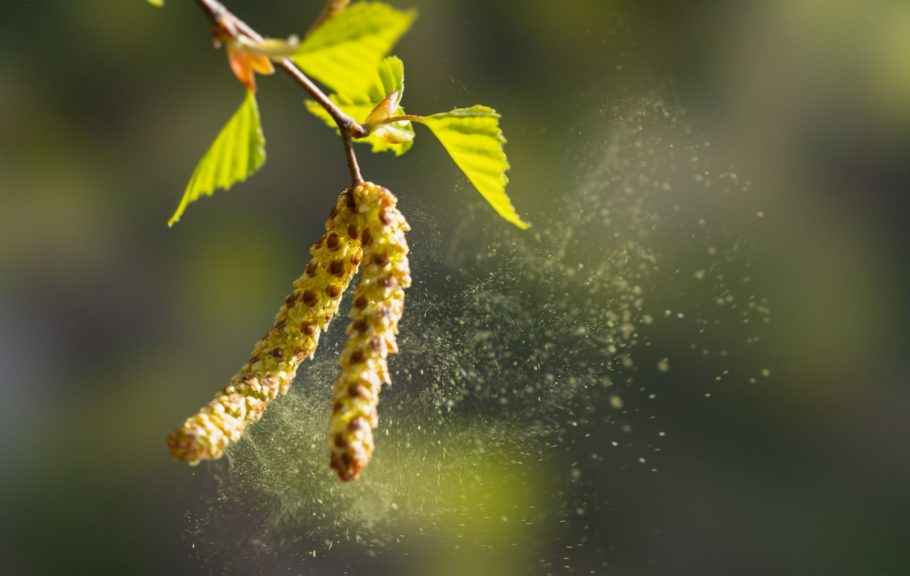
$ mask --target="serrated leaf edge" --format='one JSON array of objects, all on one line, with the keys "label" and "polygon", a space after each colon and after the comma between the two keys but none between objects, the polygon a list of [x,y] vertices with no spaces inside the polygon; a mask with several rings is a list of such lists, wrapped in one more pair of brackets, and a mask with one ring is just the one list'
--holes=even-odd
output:
[{"label": "serrated leaf edge", "polygon": [[[245,181],[263,166],[266,160],[265,142],[257,100],[253,91],[247,90],[244,100],[220,131],[196,166],[185,188],[178,206],[168,222],[168,227],[173,227],[182,217],[189,205],[204,196],[212,196],[218,190],[228,190],[235,185]],[[196,183],[203,177],[212,178],[212,184],[195,191]],[[246,154],[235,152],[236,146],[246,140],[249,147]],[[227,152],[221,154],[220,158],[210,159],[210,155],[214,154],[222,147],[227,147]],[[256,135],[250,138],[242,136],[249,133],[255,129]],[[238,172],[235,166],[238,159],[242,164],[242,169]],[[249,114],[245,113],[249,107]],[[234,127],[235,122],[239,123]]]}]

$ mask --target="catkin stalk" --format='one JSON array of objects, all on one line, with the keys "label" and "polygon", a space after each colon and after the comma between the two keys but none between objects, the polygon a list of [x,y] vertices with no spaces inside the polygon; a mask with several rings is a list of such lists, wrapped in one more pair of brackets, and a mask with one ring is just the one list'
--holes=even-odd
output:
[{"label": "catkin stalk", "polygon": [[336,314],[343,294],[360,265],[363,255],[360,238],[362,230],[360,213],[369,207],[357,205],[366,196],[353,188],[341,194],[325,225],[325,234],[310,249],[311,259],[304,273],[293,284],[293,290],[279,310],[273,326],[255,346],[249,360],[216,397],[168,437],[168,445],[173,457],[193,465],[200,461],[220,458],[228,445],[239,440],[248,426],[259,420],[271,401],[287,393],[300,364],[315,353],[321,333]]},{"label": "catkin stalk", "polygon": [[343,482],[356,478],[370,460],[374,450],[372,430],[378,426],[377,405],[382,384],[391,384],[386,360],[388,355],[397,353],[396,335],[404,304],[404,290],[411,282],[405,233],[411,228],[396,207],[397,199],[388,190],[371,184],[365,184],[368,194],[376,196],[377,202],[358,206],[364,229],[361,238],[364,253],[360,279],[355,291],[347,334],[348,339],[339,361],[342,371],[333,388],[333,403],[329,437],[331,452],[331,466]]}]

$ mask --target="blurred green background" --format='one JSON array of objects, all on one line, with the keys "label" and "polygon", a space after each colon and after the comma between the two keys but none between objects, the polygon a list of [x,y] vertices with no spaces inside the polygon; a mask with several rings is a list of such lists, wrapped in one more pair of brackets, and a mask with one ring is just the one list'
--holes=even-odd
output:
[{"label": "blurred green background", "polygon": [[[347,177],[339,143],[303,109],[300,90],[281,76],[259,81],[269,160],[264,171],[242,186],[194,205],[174,230],[164,226],[195,163],[242,96],[193,1],[171,0],[159,11],[138,0],[0,2],[0,369],[5,397],[0,404],[0,546],[7,574],[905,574],[910,567],[906,546],[908,401],[907,192],[910,176],[910,3],[900,0],[795,0],[668,2],[625,0],[395,2],[420,9],[420,18],[395,51],[407,62],[407,109],[422,114],[483,102],[503,112],[515,205],[536,226],[526,234],[510,229],[485,207],[426,131],[405,158],[361,156],[365,174],[395,191],[413,225],[414,283],[397,371],[402,382],[388,393],[378,459],[358,487],[336,487],[321,460],[302,477],[297,462],[322,453],[322,406],[295,392],[233,461],[191,470],[169,459],[164,436],[225,383],[270,321]],[[647,249],[642,306],[636,303],[632,361],[601,365],[592,334],[612,334],[611,308],[637,291],[608,289],[599,309],[590,285],[569,278],[567,258],[612,270],[618,231]],[[260,31],[281,35],[304,31],[322,3],[235,1],[228,5]],[[343,322],[337,322],[314,368],[297,380],[300,389],[328,389]],[[451,417],[408,399],[420,394],[457,405]],[[536,390],[525,406],[484,390]],[[602,392],[559,393],[596,379],[611,380]],[[527,363],[569,358],[544,375]],[[411,407],[431,430],[400,419]],[[485,287],[473,305],[465,287]],[[561,237],[572,254],[555,253]]]}]

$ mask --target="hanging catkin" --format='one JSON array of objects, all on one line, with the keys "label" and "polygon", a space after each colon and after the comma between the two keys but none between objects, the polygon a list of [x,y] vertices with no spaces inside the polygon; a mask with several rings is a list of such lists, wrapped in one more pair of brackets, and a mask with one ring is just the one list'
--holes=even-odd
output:
[{"label": "hanging catkin", "polygon": [[325,225],[325,234],[310,249],[311,259],[304,273],[293,284],[293,291],[287,298],[277,314],[274,325],[256,345],[249,360],[216,397],[168,437],[168,445],[173,457],[195,465],[201,460],[220,458],[228,445],[239,440],[248,426],[258,421],[271,401],[287,392],[301,363],[315,353],[321,333],[336,314],[343,294],[362,261],[360,214],[375,208],[378,197],[355,186],[341,194]]},{"label": "hanging catkin", "polygon": [[379,202],[359,210],[364,228],[361,237],[364,254],[361,277],[355,291],[347,332],[348,339],[340,360],[342,371],[333,388],[333,402],[329,438],[331,450],[331,466],[343,481],[353,480],[368,463],[374,450],[372,430],[378,425],[377,404],[382,383],[390,384],[386,357],[397,352],[396,336],[404,304],[404,290],[411,282],[405,233],[410,229],[402,214],[396,209],[397,198],[386,189],[366,183]]}]

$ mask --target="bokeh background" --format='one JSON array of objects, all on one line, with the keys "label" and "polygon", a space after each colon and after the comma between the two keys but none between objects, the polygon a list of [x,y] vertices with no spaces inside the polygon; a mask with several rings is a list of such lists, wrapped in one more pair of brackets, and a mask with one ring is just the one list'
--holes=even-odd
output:
[{"label": "bokeh background", "polygon": [[[793,0],[669,2],[626,0],[394,2],[421,10],[418,22],[396,50],[408,67],[407,110],[425,114],[482,102],[501,110],[513,167],[510,194],[533,230],[513,231],[484,206],[427,132],[404,159],[361,155],[366,175],[394,190],[411,222],[415,277],[393,388],[385,395],[378,457],[360,483],[339,487],[324,464],[325,403],[344,322],[336,322],[313,366],[302,371],[295,390],[225,462],[190,469],[169,460],[163,437],[227,381],[271,319],[347,177],[339,145],[303,108],[300,90],[280,76],[259,82],[270,163],[251,182],[194,205],[174,230],[164,226],[196,161],[242,96],[193,1],[171,0],[159,11],[139,0],[2,2],[0,30],[0,549],[7,574],[905,574],[910,568],[907,546],[908,337],[907,191],[910,179],[910,4],[901,0]],[[228,4],[256,28],[277,36],[304,31],[320,3],[235,1]]]}]

